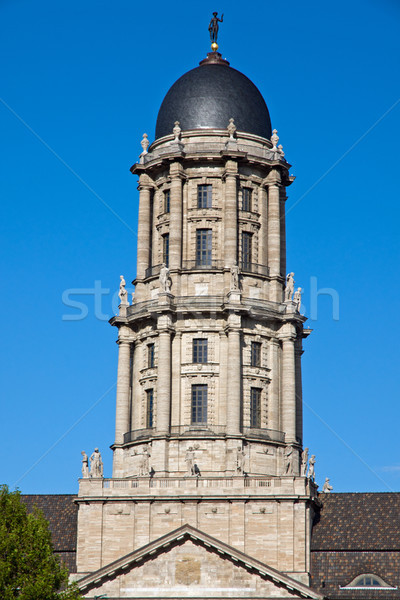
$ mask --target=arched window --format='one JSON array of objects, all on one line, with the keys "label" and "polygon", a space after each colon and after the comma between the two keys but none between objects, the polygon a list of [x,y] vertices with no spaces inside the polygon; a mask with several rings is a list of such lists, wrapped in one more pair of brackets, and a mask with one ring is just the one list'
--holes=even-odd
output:
[{"label": "arched window", "polygon": [[350,582],[350,583],[345,586],[339,586],[343,589],[353,588],[354,589],[368,589],[372,588],[377,589],[398,589],[394,588],[388,584],[380,577],[374,574],[368,573],[359,575]]}]

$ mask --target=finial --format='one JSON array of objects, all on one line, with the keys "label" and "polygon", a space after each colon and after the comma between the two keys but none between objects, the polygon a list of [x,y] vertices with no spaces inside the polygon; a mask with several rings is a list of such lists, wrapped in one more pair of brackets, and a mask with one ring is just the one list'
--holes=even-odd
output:
[{"label": "finial", "polygon": [[208,30],[210,34],[211,48],[213,52],[217,51],[219,46],[218,46],[217,42],[219,27],[218,23],[222,23],[223,21],[223,14],[221,15],[221,19],[218,18],[218,12],[213,12],[213,16],[210,21],[209,25]]},{"label": "finial", "polygon": [[279,140],[279,138],[277,134],[277,130],[275,128],[272,133],[271,139],[272,145],[273,143],[272,151],[278,151],[277,144]]},{"label": "finial", "polygon": [[230,139],[233,140],[235,135],[236,129],[237,129],[234,123],[234,119],[233,118],[229,118],[229,123],[227,127],[228,132],[230,135]]},{"label": "finial", "polygon": [[175,121],[173,130],[174,138],[175,138],[174,141],[178,142],[180,138],[181,132],[180,123],[179,121]]}]

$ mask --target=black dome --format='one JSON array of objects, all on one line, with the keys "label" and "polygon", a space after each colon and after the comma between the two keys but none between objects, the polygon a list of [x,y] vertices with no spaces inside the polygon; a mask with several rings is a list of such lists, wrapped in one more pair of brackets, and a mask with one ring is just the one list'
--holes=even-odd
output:
[{"label": "black dome", "polygon": [[182,130],[203,129],[213,128],[220,129],[226,129],[230,118],[233,118],[238,131],[250,133],[269,139],[272,133],[269,112],[265,102],[259,90],[247,77],[240,72],[230,67],[227,61],[214,62],[206,59],[198,67],[191,70],[178,79],[169,90],[164,99],[159,111],[156,126],[156,139],[171,134],[175,121],[179,121]]}]

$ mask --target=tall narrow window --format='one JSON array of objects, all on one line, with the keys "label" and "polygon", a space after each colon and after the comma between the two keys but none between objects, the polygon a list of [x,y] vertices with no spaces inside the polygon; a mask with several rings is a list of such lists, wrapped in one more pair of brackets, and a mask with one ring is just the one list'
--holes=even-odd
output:
[{"label": "tall narrow window", "polygon": [[250,427],[259,428],[261,427],[261,388],[250,388]]},{"label": "tall narrow window", "polygon": [[242,188],[242,210],[245,211],[251,211],[251,207],[252,191],[250,188]]},{"label": "tall narrow window", "polygon": [[192,386],[191,411],[191,423],[194,425],[203,425],[207,424],[207,409],[208,389],[208,385],[197,384]]},{"label": "tall narrow window", "polygon": [[211,266],[212,258],[212,229],[197,229],[196,232],[196,266],[200,267],[203,266]]},{"label": "tall narrow window", "polygon": [[155,365],[155,345],[156,344],[152,343],[147,346],[148,350],[148,368],[153,368]]},{"label": "tall narrow window", "polygon": [[197,204],[197,208],[212,208],[212,185],[206,185],[198,185]]},{"label": "tall narrow window", "polygon": [[164,235],[163,236],[163,263],[167,266],[165,267],[169,267],[169,233],[168,233]]},{"label": "tall narrow window", "polygon": [[248,232],[242,232],[242,268],[245,270],[250,270],[250,266],[252,261],[252,234]]},{"label": "tall narrow window", "polygon": [[207,363],[208,357],[208,340],[206,339],[198,338],[193,340],[193,363]]},{"label": "tall narrow window", "polygon": [[169,189],[165,191],[164,192],[164,212],[166,213],[170,213],[170,191]]},{"label": "tall narrow window", "polygon": [[146,427],[148,428],[152,428],[153,426],[153,409],[154,391],[153,389],[149,389],[147,390],[146,391]]},{"label": "tall narrow window", "polygon": [[257,342],[251,342],[251,366],[256,367],[262,366],[261,365],[261,343]]}]

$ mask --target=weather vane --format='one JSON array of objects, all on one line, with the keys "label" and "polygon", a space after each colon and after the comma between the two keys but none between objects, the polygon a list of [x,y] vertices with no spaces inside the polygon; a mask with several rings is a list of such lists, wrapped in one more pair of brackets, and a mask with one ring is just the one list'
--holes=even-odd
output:
[{"label": "weather vane", "polygon": [[215,52],[218,50],[218,46],[217,42],[219,27],[218,23],[222,23],[223,21],[223,14],[221,15],[221,19],[218,18],[218,13],[217,12],[213,12],[213,16],[210,21],[208,29],[210,34],[211,46],[212,51]]}]

